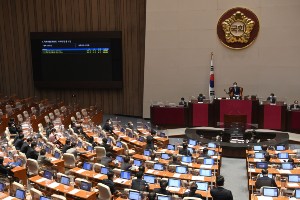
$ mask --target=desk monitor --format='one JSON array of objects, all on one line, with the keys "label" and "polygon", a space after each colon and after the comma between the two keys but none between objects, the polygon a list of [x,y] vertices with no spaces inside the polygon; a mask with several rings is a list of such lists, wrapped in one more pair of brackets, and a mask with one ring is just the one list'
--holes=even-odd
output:
[{"label": "desk monitor", "polygon": [[147,174],[144,175],[144,179],[147,183],[151,184],[154,184],[155,182],[155,176]]},{"label": "desk monitor", "polygon": [[288,176],[288,182],[300,183],[300,175],[291,174],[289,175]]},{"label": "desk monitor", "polygon": [[159,163],[155,163],[153,169],[154,167],[154,171],[155,170],[163,171],[164,169],[164,165]]},{"label": "desk monitor", "polygon": [[218,146],[214,143],[208,143],[208,148],[216,148]]},{"label": "desk monitor", "polygon": [[281,166],[282,169],[285,170],[289,170],[293,169],[293,164],[289,162],[285,162],[287,163],[282,163]]},{"label": "desk monitor", "polygon": [[122,127],[120,130],[120,132],[124,133],[126,130]]},{"label": "desk monitor", "polygon": [[106,175],[108,172],[109,171],[108,168],[104,167],[101,167],[101,172],[99,173],[104,174]]},{"label": "desk monitor", "polygon": [[0,192],[3,192],[4,191],[6,186],[5,183],[1,182],[0,183]]},{"label": "desk monitor", "polygon": [[49,197],[44,196],[40,196],[40,199],[38,200],[51,200],[51,198]]},{"label": "desk monitor", "polygon": [[53,173],[51,171],[45,170],[44,169],[43,177],[47,179],[52,180],[53,176]]},{"label": "desk monitor", "polygon": [[158,194],[157,196],[157,200],[172,200],[172,196],[168,195],[164,195]]},{"label": "desk monitor", "polygon": [[47,145],[45,147],[45,151],[50,154],[51,152],[51,147]]},{"label": "desk monitor", "polygon": [[55,151],[54,156],[56,159],[60,159],[61,158],[61,154],[57,151]]},{"label": "desk monitor", "polygon": [[281,153],[278,153],[278,158],[281,159],[288,159],[289,158],[289,154],[285,152]]},{"label": "desk monitor", "polygon": [[276,147],[276,151],[284,151],[285,150],[285,146],[283,145],[279,145],[277,146]]},{"label": "desk monitor", "polygon": [[208,190],[208,182],[196,182],[197,186],[197,190],[206,191]]},{"label": "desk monitor", "polygon": [[169,150],[175,150],[175,145],[169,144],[167,146],[168,151]]},{"label": "desk monitor", "polygon": [[15,195],[16,198],[23,200],[25,200],[26,196],[25,194],[25,190],[17,189]]},{"label": "desk monitor", "polygon": [[149,149],[145,149],[144,152],[144,156],[150,156],[151,155],[151,151]]},{"label": "desk monitor", "polygon": [[131,200],[141,200],[141,195],[139,191],[135,191],[131,190],[130,189],[128,199]]},{"label": "desk monitor", "polygon": [[70,182],[70,178],[65,176],[61,176],[61,180],[60,183],[66,185],[68,185],[69,187]]},{"label": "desk monitor", "polygon": [[161,159],[169,160],[170,158],[170,156],[168,154],[164,153],[161,154]]},{"label": "desk monitor", "polygon": [[92,184],[88,182],[82,181],[81,182],[80,189],[87,191],[91,191]]},{"label": "desk monitor", "polygon": [[192,161],[192,157],[190,156],[183,156],[181,160],[183,162],[187,163],[191,163]]},{"label": "desk monitor", "polygon": [[88,145],[87,147],[87,151],[93,151],[93,146]]},{"label": "desk monitor", "polygon": [[131,138],[133,138],[133,133],[132,132],[128,132],[128,135],[127,136]]},{"label": "desk monitor", "polygon": [[188,170],[189,169],[185,166],[176,166],[176,173],[185,174],[187,174]]},{"label": "desk monitor", "polygon": [[197,144],[197,140],[189,139],[188,141],[188,145],[196,146]]},{"label": "desk monitor", "polygon": [[116,156],[116,160],[121,163],[125,162],[124,161],[124,160],[123,156]]},{"label": "desk monitor", "polygon": [[267,169],[268,167],[268,163],[266,162],[257,162],[256,164],[256,168],[261,169]]},{"label": "desk monitor", "polygon": [[107,139],[107,144],[111,144],[112,140],[109,136]]},{"label": "desk monitor", "polygon": [[145,141],[145,138],[142,136],[141,135],[138,139],[138,141],[143,142]]},{"label": "desk monitor", "polygon": [[262,150],[262,146],[253,146],[253,150],[256,151],[261,151]]},{"label": "desk monitor", "polygon": [[215,151],[213,150],[208,150],[208,151],[207,155],[212,156],[214,156],[215,155]]},{"label": "desk monitor", "polygon": [[295,198],[300,199],[300,189],[295,189]]},{"label": "desk monitor", "polygon": [[166,137],[166,133],[164,132],[160,132],[159,137],[164,137],[162,138]]},{"label": "desk monitor", "polygon": [[143,162],[141,160],[137,160],[135,158],[133,163],[135,166],[139,166],[138,167],[142,165]]},{"label": "desk monitor", "polygon": [[214,165],[214,159],[208,158],[204,158],[204,163],[202,164],[209,165]]},{"label": "desk monitor", "polygon": [[263,159],[265,155],[265,153],[257,152],[255,152],[254,157],[255,158],[259,159]]},{"label": "desk monitor", "polygon": [[278,191],[277,187],[263,187],[263,196],[273,197],[277,197],[278,195]]},{"label": "desk monitor", "polygon": [[131,172],[129,171],[121,171],[121,173],[120,178],[130,180],[131,176]]},{"label": "desk monitor", "polygon": [[169,178],[168,182],[168,186],[171,187],[175,187],[180,188],[181,184],[181,180],[179,179],[177,179]]},{"label": "desk monitor", "polygon": [[84,162],[83,165],[83,169],[91,171],[89,170],[92,170],[92,164],[88,162]]},{"label": "desk monitor", "polygon": [[187,148],[190,153],[193,154],[194,153],[194,149],[190,147]]},{"label": "desk monitor", "polygon": [[208,169],[200,169],[200,176],[202,176],[211,177],[212,175],[212,170]]},{"label": "desk monitor", "polygon": [[78,141],[77,146],[80,148],[82,148],[82,142],[80,141]]},{"label": "desk monitor", "polygon": [[122,144],[121,141],[117,141],[116,144],[116,145],[118,148],[122,148]]}]

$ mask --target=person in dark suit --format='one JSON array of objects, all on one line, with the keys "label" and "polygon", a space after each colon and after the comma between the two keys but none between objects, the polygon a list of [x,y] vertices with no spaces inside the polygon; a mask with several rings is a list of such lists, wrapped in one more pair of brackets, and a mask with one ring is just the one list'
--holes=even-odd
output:
[{"label": "person in dark suit", "polygon": [[22,153],[26,154],[28,150],[28,149],[31,144],[33,140],[32,138],[27,138],[27,140],[23,142],[23,144],[20,150]]},{"label": "person in dark suit", "polygon": [[238,86],[237,87],[237,82],[234,82],[232,87],[229,88],[229,95],[231,99],[240,99],[242,98],[243,88]]},{"label": "person in dark suit", "polygon": [[37,145],[37,144],[36,142],[32,142],[29,148],[28,149],[27,153],[26,154],[27,159],[31,158],[32,159],[37,160],[39,155],[39,154],[35,149]]},{"label": "person in dark suit", "polygon": [[112,122],[111,119],[107,119],[102,129],[107,132],[110,132],[110,134],[113,130]]},{"label": "person in dark suit", "polygon": [[179,161],[177,156],[175,155],[172,156],[172,161],[168,163],[170,164],[168,165],[181,165],[181,162]]},{"label": "person in dark suit", "polygon": [[145,149],[149,149],[153,151],[154,149],[154,137],[156,133],[156,131],[155,130],[151,130],[151,135],[148,135],[146,138],[146,142],[147,144]]},{"label": "person in dark suit", "polygon": [[102,144],[101,142],[100,146],[105,148],[106,152],[110,152],[114,149],[113,148],[110,144],[107,144],[108,139],[107,138],[103,138],[102,140]]},{"label": "person in dark suit", "polygon": [[108,171],[107,176],[108,178],[103,180],[102,183],[108,186],[110,189],[112,195],[116,193],[115,184],[113,181],[114,177],[114,172],[112,171]]},{"label": "person in dark suit", "polygon": [[298,101],[296,100],[293,102],[295,103],[290,105],[290,110],[299,110],[300,109],[300,105],[298,105]]},{"label": "person in dark suit", "polygon": [[190,191],[185,193],[184,196],[185,197],[194,197],[202,199],[204,199],[202,195],[200,194],[196,194],[197,188],[197,187],[196,183],[193,183],[190,187]]},{"label": "person in dark suit", "polygon": [[121,170],[129,171],[129,169],[133,166],[129,163],[130,161],[130,157],[126,156],[123,160],[124,161],[121,165]]},{"label": "person in dark suit", "polygon": [[171,195],[171,193],[166,189],[168,185],[168,181],[164,180],[161,180],[160,183],[160,188],[156,188],[155,187],[154,192],[157,193],[165,195]]},{"label": "person in dark suit", "polygon": [[146,181],[142,179],[143,175],[143,173],[139,171],[139,172],[136,173],[136,179],[133,179],[132,182],[131,189],[137,190],[140,191],[148,191],[149,187],[149,186]]},{"label": "person in dark suit", "polygon": [[113,159],[112,160],[112,156],[113,156],[111,152],[107,152],[105,157],[102,157],[101,160],[100,164],[105,165],[103,166],[109,167],[109,163],[111,163]]},{"label": "person in dark suit", "polygon": [[201,93],[200,93],[198,97],[198,102],[203,102],[206,97]]},{"label": "person in dark suit", "polygon": [[209,149],[205,148],[201,151],[203,152],[199,155],[199,157],[206,158],[210,158],[212,157],[208,155],[208,150]]},{"label": "person in dark suit", "polygon": [[67,150],[71,148],[71,141],[68,139],[67,139],[65,144],[62,149],[62,153],[66,153]]},{"label": "person in dark suit", "polygon": [[4,176],[10,175],[14,174],[10,171],[12,170],[7,166],[5,166],[3,165],[4,159],[3,157],[0,157],[0,174]]},{"label": "person in dark suit", "polygon": [[183,105],[185,108],[187,106],[187,102],[185,101],[184,97],[182,97],[180,103],[179,101],[179,105]]},{"label": "person in dark suit", "polygon": [[17,149],[15,150],[20,150],[24,142],[24,134],[20,134],[18,138],[14,144],[15,148]]},{"label": "person in dark suit", "polygon": [[220,175],[218,176],[217,177],[216,183],[217,187],[210,190],[210,193],[214,200],[233,200],[233,196],[231,191],[226,189],[222,186],[224,186],[224,177]]},{"label": "person in dark suit", "polygon": [[263,186],[277,187],[277,185],[274,179],[273,178],[269,178],[268,175],[268,170],[266,169],[262,169],[262,177],[259,177],[256,181],[255,186],[258,190],[259,189]]},{"label": "person in dark suit", "polygon": [[187,147],[188,147],[187,143],[183,143],[182,146],[182,147],[183,148],[179,149],[179,153],[180,155],[191,156],[192,155],[190,151],[189,151]]},{"label": "person in dark suit", "polygon": [[275,93],[271,93],[269,97],[267,98],[267,102],[268,100],[271,104],[275,104],[277,99],[275,95],[273,94]]}]

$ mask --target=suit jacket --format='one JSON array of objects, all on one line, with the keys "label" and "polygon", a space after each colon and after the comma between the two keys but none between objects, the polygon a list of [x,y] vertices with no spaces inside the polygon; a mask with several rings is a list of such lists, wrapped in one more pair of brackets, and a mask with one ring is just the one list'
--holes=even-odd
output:
[{"label": "suit jacket", "polygon": [[16,150],[20,150],[24,142],[22,139],[17,139],[15,143],[14,144],[14,145],[16,149]]},{"label": "suit jacket", "polygon": [[131,167],[133,166],[129,163],[127,163],[123,162],[121,165],[121,170],[123,170],[128,171],[130,167]]},{"label": "suit jacket", "polygon": [[154,138],[150,135],[146,137],[146,140],[147,144],[145,149],[155,150],[154,149]]},{"label": "suit jacket", "polygon": [[104,156],[106,157],[102,157],[101,160],[100,164],[105,165],[103,166],[109,167],[109,163],[112,162],[112,158],[108,157]]},{"label": "suit jacket", "polygon": [[132,182],[131,189],[137,190],[140,191],[147,191],[149,187],[146,181],[141,179],[133,179]]},{"label": "suit jacket", "polygon": [[295,108],[295,104],[291,104],[290,107],[290,109],[300,109],[300,105],[296,104],[296,106]]},{"label": "suit jacket", "polygon": [[261,177],[256,180],[255,186],[258,190],[259,189],[263,186],[277,187],[275,180],[272,178],[267,177],[269,176],[265,176]]},{"label": "suit jacket", "polygon": [[216,187],[218,188],[213,188],[210,192],[212,197],[213,197],[214,200],[233,200],[233,197],[231,191],[226,189],[222,187]]},{"label": "suit jacket", "polygon": [[62,153],[66,153],[68,149],[72,148],[71,147],[70,145],[64,145],[62,149]]},{"label": "suit jacket", "polygon": [[242,96],[242,88],[240,87],[230,87],[229,90],[229,94],[231,98],[235,96]]},{"label": "suit jacket", "polygon": [[269,102],[273,104],[276,103],[276,97],[275,96],[271,97],[270,96],[266,99],[269,101],[271,101]]},{"label": "suit jacket", "polygon": [[171,194],[168,190],[160,188],[155,188],[154,191],[156,193],[166,195],[171,195]]},{"label": "suit jacket", "polygon": [[34,148],[29,147],[27,152],[26,155],[27,159],[31,158],[32,159],[37,160],[39,155],[38,152],[33,149]]},{"label": "suit jacket", "polygon": [[189,150],[187,149],[182,148],[180,149],[179,150],[179,154],[187,156],[191,156],[191,154]]},{"label": "suit jacket", "polygon": [[198,102],[203,102],[203,101],[205,98],[205,96],[198,96]]}]

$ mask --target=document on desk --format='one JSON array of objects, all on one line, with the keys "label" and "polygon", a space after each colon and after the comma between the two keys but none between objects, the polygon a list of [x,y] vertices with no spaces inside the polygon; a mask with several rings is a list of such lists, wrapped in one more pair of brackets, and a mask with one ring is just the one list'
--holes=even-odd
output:
[{"label": "document on desk", "polygon": [[148,169],[146,173],[153,173],[155,171],[150,169],[149,170]]},{"label": "document on desk", "polygon": [[119,183],[125,183],[127,180],[126,179],[118,178],[114,180],[114,182]]},{"label": "document on desk", "polygon": [[180,178],[181,174],[175,173],[173,176],[173,177],[178,178]]},{"label": "document on desk", "polygon": [[129,141],[133,143],[136,142],[138,141],[134,139],[134,140]]},{"label": "document on desk", "polygon": [[35,182],[40,183],[44,181],[49,180],[45,178],[41,178],[39,179]]},{"label": "document on desk", "polygon": [[203,181],[204,180],[204,176],[192,176],[192,180],[198,180]]},{"label": "document on desk", "polygon": [[273,198],[271,197],[261,196],[257,196],[257,200],[273,200]]},{"label": "document on desk", "polygon": [[278,170],[280,174],[291,174],[291,171],[289,170]]},{"label": "document on desk", "polygon": [[56,182],[54,182],[50,184],[47,186],[50,188],[55,188],[59,186],[60,184]]},{"label": "document on desk", "polygon": [[152,138],[157,139],[161,137],[155,136]]},{"label": "document on desk", "polygon": [[178,192],[180,189],[181,188],[175,187],[169,187],[168,185],[167,190],[174,191]]},{"label": "document on desk", "polygon": [[261,162],[263,160],[259,159],[255,159],[254,157],[254,162]]},{"label": "document on desk", "polygon": [[15,198],[13,197],[9,196],[3,199],[4,200],[11,200]]},{"label": "document on desk", "polygon": [[213,165],[208,165],[202,164],[200,167],[200,168],[211,169]]},{"label": "document on desk", "polygon": [[77,173],[82,173],[86,171],[85,169],[81,169],[77,171],[75,172]]},{"label": "document on desk", "polygon": [[73,190],[69,192],[69,194],[73,194],[74,195],[81,190],[77,189],[73,189]]},{"label": "document on desk", "polygon": [[290,187],[298,187],[298,183],[288,183],[286,184]]},{"label": "document on desk", "polygon": [[105,175],[101,174],[97,174],[93,176],[95,177],[93,178],[99,178]]},{"label": "document on desk", "polygon": [[255,168],[248,168],[248,172],[255,172],[256,171]]}]

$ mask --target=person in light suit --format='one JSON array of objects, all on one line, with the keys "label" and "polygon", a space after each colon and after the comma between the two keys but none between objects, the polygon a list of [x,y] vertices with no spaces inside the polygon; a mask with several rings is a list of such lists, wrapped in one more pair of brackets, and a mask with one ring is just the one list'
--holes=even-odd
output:
[{"label": "person in light suit", "polygon": [[217,187],[212,189],[211,189],[210,193],[214,200],[233,200],[233,196],[230,190],[228,190],[223,187],[224,185],[224,177],[220,175],[220,176],[217,177],[216,183]]}]

